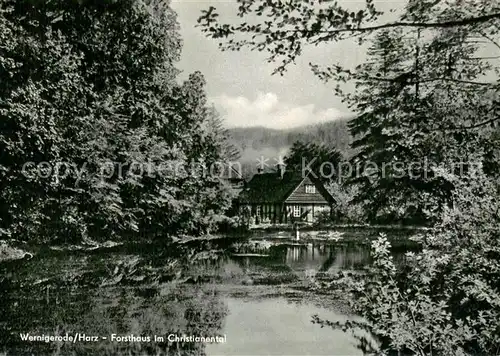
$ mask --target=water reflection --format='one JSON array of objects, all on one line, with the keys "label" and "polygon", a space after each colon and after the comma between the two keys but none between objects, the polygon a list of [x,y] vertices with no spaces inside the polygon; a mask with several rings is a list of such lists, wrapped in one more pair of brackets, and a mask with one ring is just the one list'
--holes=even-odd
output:
[{"label": "water reflection", "polygon": [[[225,287],[259,285],[276,296],[275,286],[291,286],[309,273],[334,273],[339,270],[360,268],[370,262],[369,247],[352,244],[338,244],[334,245],[277,243],[257,244],[250,242],[236,246],[234,241],[183,246],[180,250],[154,248],[137,253],[137,246],[123,250],[93,254],[83,253],[49,253],[29,260],[0,265],[0,353],[8,351],[13,355],[74,355],[117,354],[140,355],[150,354],[187,355],[298,354],[357,354],[351,339],[342,333],[320,328],[311,323],[311,316],[317,313],[331,320],[349,317],[342,313],[318,308],[311,303],[291,304],[281,297],[277,298],[245,300],[233,298],[220,292]],[[28,332],[32,334],[58,335],[79,333],[109,337],[113,333],[121,335],[158,335],[167,338],[169,334],[203,336],[227,335],[227,343],[215,345],[189,342],[167,343],[114,343],[102,340],[96,343],[82,343],[68,344],[23,342],[18,334]]]},{"label": "water reflection", "polygon": [[295,271],[305,271],[326,272],[331,273],[346,269],[358,269],[370,263],[370,252],[366,247],[353,245],[342,245],[338,246],[326,245],[318,245],[310,244],[303,246],[290,246],[286,248],[286,254],[285,263]]},{"label": "water reflection", "polygon": [[[312,244],[297,245],[289,244],[282,244],[270,247],[267,252],[268,254],[260,256],[227,256],[222,262],[223,268],[236,270],[234,264],[236,263],[240,271],[250,273],[259,270],[267,269],[275,271],[280,270],[287,270],[298,275],[313,275],[319,272],[329,274],[333,274],[343,270],[354,270],[362,268],[371,262],[369,246],[350,244],[338,245]],[[252,252],[252,249],[246,251]]]},{"label": "water reflection", "polygon": [[[0,316],[0,353],[4,352],[8,355],[164,355],[204,355],[206,343],[188,342],[167,342],[170,334],[209,337],[221,335],[223,321],[227,313],[227,307],[217,291],[209,286],[177,283],[158,283],[159,279],[177,271],[169,267],[172,262],[165,258],[162,266],[154,267],[153,259],[121,254],[110,254],[106,260],[99,256],[49,256],[8,266],[2,265],[0,277],[0,301],[2,305]],[[20,334],[44,335],[78,335],[79,342],[66,342],[22,341]],[[132,341],[114,342],[110,339],[112,334],[123,337],[150,337],[151,341],[143,342]],[[154,342],[154,335],[164,337],[162,342]]]}]

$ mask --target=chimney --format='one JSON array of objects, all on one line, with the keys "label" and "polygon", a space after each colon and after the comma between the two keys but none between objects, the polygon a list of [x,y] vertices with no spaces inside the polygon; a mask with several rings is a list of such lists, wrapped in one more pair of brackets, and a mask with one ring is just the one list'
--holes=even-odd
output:
[{"label": "chimney", "polygon": [[283,164],[277,164],[277,169],[278,175],[280,179],[284,179],[283,178],[285,171],[285,165]]}]

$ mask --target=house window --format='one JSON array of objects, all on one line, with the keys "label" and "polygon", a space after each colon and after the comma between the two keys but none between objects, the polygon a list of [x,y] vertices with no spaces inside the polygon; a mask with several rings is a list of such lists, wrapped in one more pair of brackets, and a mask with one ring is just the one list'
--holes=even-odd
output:
[{"label": "house window", "polygon": [[316,187],[313,185],[306,185],[305,188],[306,193],[311,194],[315,194],[316,192]]},{"label": "house window", "polygon": [[296,217],[300,217],[301,213],[301,211],[300,206],[294,206],[293,209],[293,216]]}]

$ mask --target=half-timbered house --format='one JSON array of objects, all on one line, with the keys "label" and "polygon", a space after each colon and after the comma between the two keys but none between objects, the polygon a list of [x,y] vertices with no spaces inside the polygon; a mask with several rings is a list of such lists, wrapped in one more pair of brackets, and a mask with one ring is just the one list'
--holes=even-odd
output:
[{"label": "half-timbered house", "polygon": [[276,171],[266,173],[260,172],[253,176],[239,196],[239,206],[249,210],[256,223],[292,223],[299,222],[314,223],[320,215],[331,214],[332,205],[336,202],[321,182],[312,174],[304,174],[299,171],[287,171],[281,166]]}]

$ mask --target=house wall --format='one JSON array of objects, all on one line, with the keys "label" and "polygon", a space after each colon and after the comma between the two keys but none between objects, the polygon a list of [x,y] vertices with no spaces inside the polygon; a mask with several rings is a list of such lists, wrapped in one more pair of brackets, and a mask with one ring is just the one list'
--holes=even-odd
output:
[{"label": "house wall", "polygon": [[[247,206],[251,212],[252,221],[255,223],[269,223],[276,224],[280,223],[291,224],[295,222],[302,222],[313,223],[317,221],[318,217],[320,217],[324,211],[330,211],[331,207],[327,204],[322,203],[318,204],[252,204]],[[301,216],[295,216],[294,211],[299,211]]]},{"label": "house wall", "polygon": [[[286,215],[285,216],[285,223],[301,222],[305,222],[312,223],[316,222],[321,215],[325,212],[331,212],[331,207],[327,203],[313,204],[294,204],[286,203],[285,206]],[[300,216],[297,217],[295,213],[296,211],[300,211]]]},{"label": "house wall", "polygon": [[278,223],[282,215],[282,204],[272,204],[267,203],[263,204],[251,204],[252,217],[257,218],[259,222],[266,223]]}]

